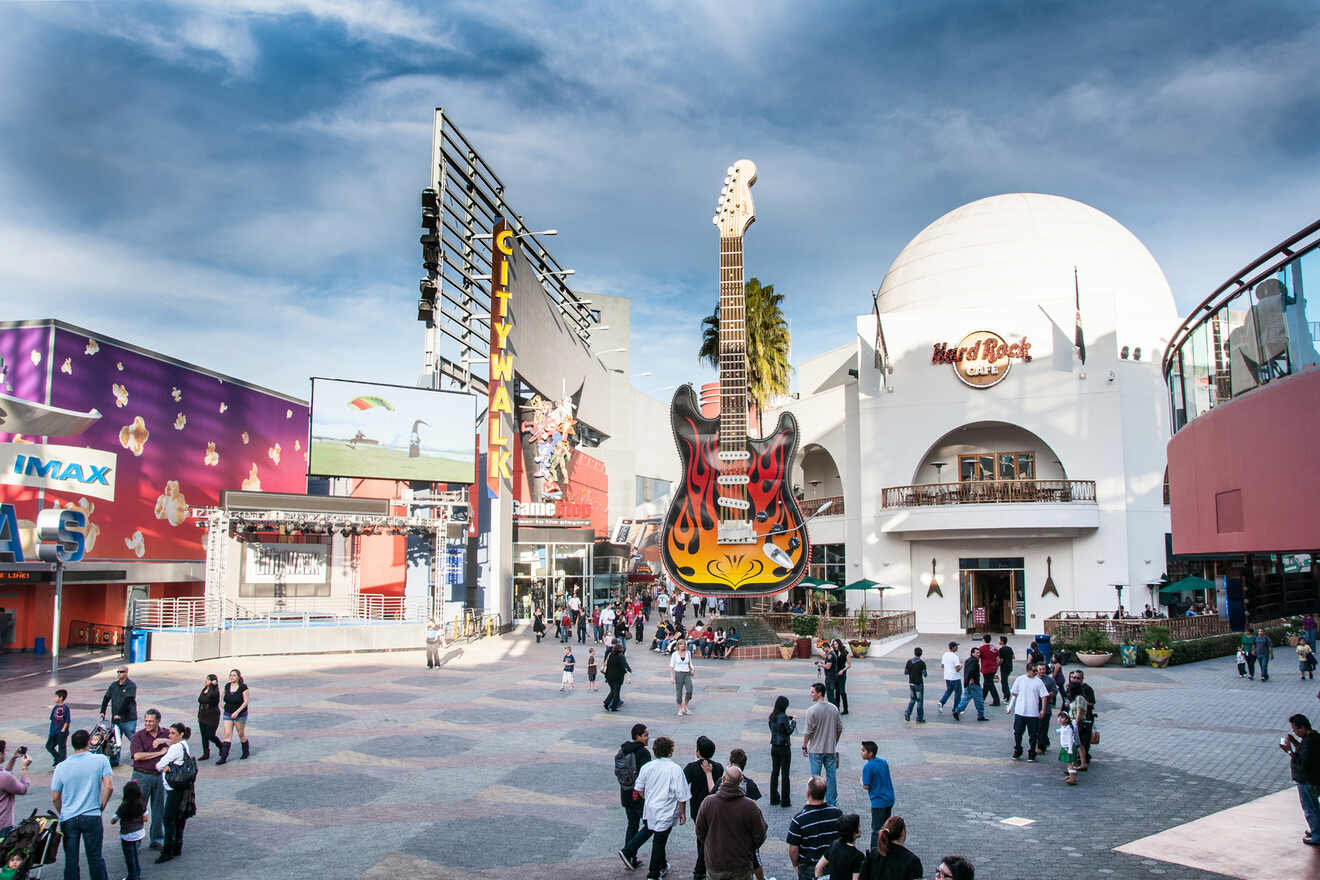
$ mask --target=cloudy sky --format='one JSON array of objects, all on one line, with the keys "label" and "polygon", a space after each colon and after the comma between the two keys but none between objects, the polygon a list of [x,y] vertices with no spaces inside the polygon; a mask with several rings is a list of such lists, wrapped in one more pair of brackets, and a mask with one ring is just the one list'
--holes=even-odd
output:
[{"label": "cloudy sky", "polygon": [[533,228],[558,227],[549,245],[581,289],[630,296],[633,308],[632,366],[644,391],[710,375],[696,364],[700,319],[716,301],[717,234],[710,221],[725,166],[743,155],[758,162],[757,222],[746,238],[746,269],[785,294],[797,360],[845,343],[896,253],[929,222],[965,202],[1000,192],[1033,191],[1071,196],[1111,214],[1144,241],[1166,272],[1183,313],[1238,267],[1320,214],[1320,33],[1314,2],[898,2],[488,3],[375,0],[204,0],[186,3],[0,4],[0,314],[9,319],[53,316],[305,398],[310,374],[413,384],[421,364],[421,330],[415,319],[418,191],[426,182],[432,108],[442,105],[507,182],[509,199]]}]

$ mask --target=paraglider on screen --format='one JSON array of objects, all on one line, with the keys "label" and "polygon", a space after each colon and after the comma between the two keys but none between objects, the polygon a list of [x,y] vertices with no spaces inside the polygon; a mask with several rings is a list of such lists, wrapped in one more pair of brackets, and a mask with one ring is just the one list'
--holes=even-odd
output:
[{"label": "paraglider on screen", "polygon": [[472,484],[476,476],[476,397],[468,393],[313,377],[309,473],[315,475]]}]

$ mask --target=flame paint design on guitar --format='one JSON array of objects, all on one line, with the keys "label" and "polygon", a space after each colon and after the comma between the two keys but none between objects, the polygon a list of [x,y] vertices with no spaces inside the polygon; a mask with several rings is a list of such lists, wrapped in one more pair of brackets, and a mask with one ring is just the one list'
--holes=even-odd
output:
[{"label": "flame paint design on guitar", "polygon": [[[717,542],[719,421],[702,416],[692,386],[685,385],[676,392],[671,409],[671,422],[681,462],[682,478],[665,520],[661,559],[671,580],[686,591],[700,595],[769,595],[794,587],[807,572],[808,553],[801,511],[788,489],[788,472],[797,448],[797,422],[790,412],[782,414],[774,431],[761,440],[748,439],[748,493],[756,542],[744,544],[721,544]],[[767,543],[776,546],[792,564],[788,566],[777,565],[765,550]]]}]

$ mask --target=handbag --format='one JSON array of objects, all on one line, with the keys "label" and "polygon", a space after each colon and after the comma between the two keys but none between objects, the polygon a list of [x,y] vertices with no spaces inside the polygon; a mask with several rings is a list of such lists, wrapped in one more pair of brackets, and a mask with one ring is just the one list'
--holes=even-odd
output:
[{"label": "handbag", "polygon": [[1100,735],[1099,731],[1093,728],[1091,735],[1091,745],[1098,745],[1100,742]]},{"label": "handbag", "polygon": [[165,772],[165,780],[172,789],[185,788],[193,785],[196,779],[198,770],[196,761],[190,753],[185,750],[180,761],[167,766]]}]

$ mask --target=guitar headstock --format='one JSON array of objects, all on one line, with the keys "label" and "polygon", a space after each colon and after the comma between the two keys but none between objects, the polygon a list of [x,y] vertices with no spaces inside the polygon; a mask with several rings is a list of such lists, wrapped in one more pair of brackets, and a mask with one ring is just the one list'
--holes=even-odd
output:
[{"label": "guitar headstock", "polygon": [[755,211],[750,189],[757,179],[757,168],[751,160],[741,159],[728,169],[717,205],[717,211],[712,221],[719,229],[721,238],[741,237],[746,229],[755,219]]}]

